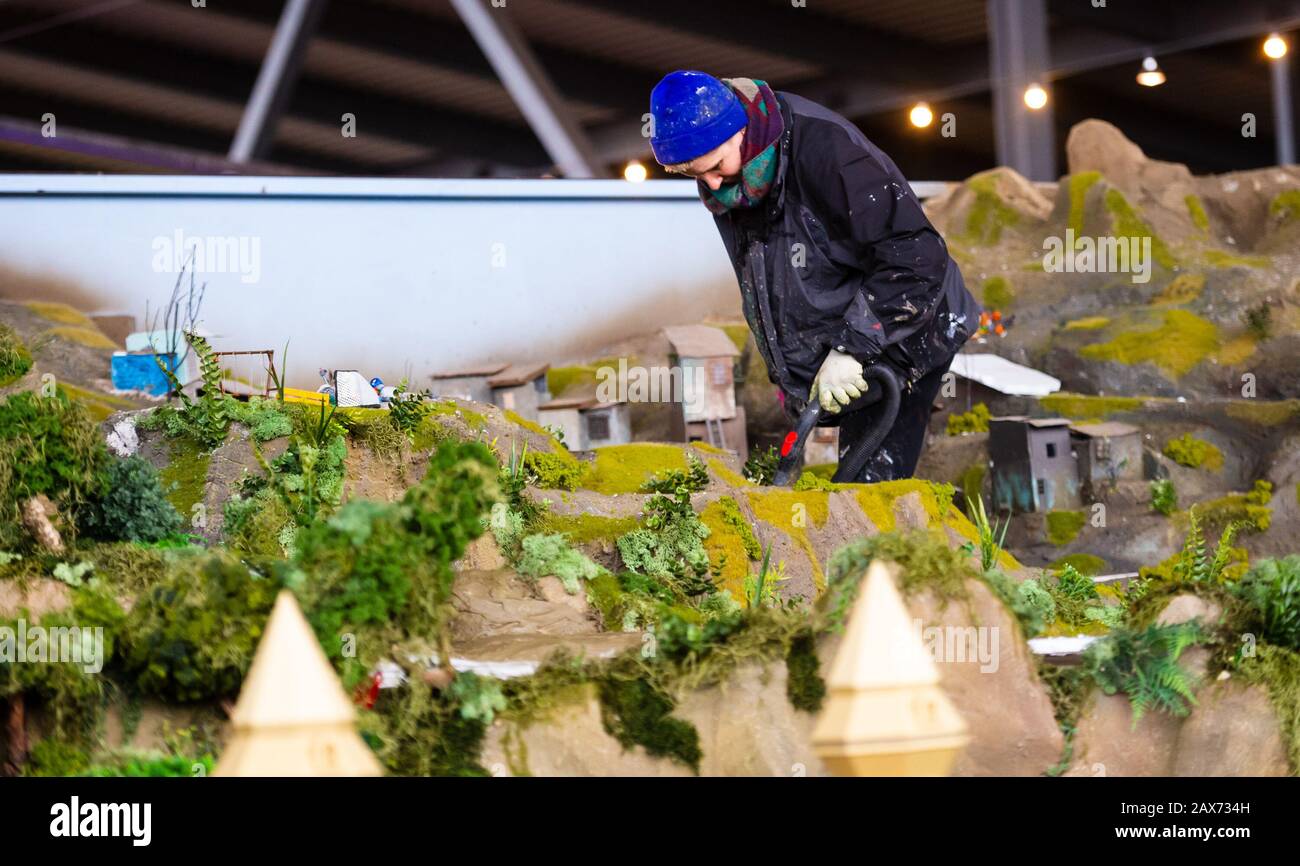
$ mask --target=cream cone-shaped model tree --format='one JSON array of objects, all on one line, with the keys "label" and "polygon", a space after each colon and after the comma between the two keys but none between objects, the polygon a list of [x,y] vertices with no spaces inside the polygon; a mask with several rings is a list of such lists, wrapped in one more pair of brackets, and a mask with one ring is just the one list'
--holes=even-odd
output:
[{"label": "cream cone-shaped model tree", "polygon": [[827,678],[829,696],[813,731],[813,746],[832,774],[845,776],[945,776],[968,739],[965,724],[939,688],[939,674],[896,587],[892,569],[877,560],[870,565],[846,625],[845,633]]},{"label": "cream cone-shaped model tree", "polygon": [[368,776],[383,775],[377,760],[355,729],[355,711],[291,592],[280,592],[231,717],[233,733],[213,774],[219,776]]}]

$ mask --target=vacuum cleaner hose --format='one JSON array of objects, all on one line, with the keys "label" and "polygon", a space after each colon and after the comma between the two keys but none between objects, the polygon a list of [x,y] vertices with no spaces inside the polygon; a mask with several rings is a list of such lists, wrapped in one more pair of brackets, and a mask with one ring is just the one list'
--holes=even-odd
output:
[{"label": "vacuum cleaner hose", "polygon": [[882,363],[865,367],[863,375],[868,382],[877,384],[881,390],[881,396],[878,403],[870,409],[862,410],[872,412],[875,417],[869,429],[841,459],[832,480],[838,483],[849,483],[855,481],[867,462],[876,452],[896,421],[901,401],[901,388],[894,372]]}]

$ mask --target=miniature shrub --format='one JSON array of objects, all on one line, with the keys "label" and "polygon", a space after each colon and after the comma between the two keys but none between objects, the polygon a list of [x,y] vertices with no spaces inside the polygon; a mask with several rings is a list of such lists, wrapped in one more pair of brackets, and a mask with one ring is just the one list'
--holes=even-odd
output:
[{"label": "miniature shrub", "polygon": [[535,577],[553,575],[559,578],[569,594],[577,593],[581,587],[579,580],[590,580],[603,570],[580,552],[570,547],[564,536],[557,534],[535,534],[522,539],[522,554],[516,566],[519,573]]},{"label": "miniature shrub", "polygon": [[0,323],[0,386],[8,385],[26,374],[32,365],[32,358],[27,348],[15,331],[6,324]]},{"label": "miniature shrub", "polygon": [[703,491],[709,484],[709,476],[703,463],[692,455],[687,455],[688,470],[672,469],[665,470],[643,484],[640,491],[672,495],[682,488],[691,493]]},{"label": "miniature shrub", "polygon": [[233,496],[224,504],[224,520],[222,529],[226,542],[232,549],[251,556],[280,558],[290,554],[297,534],[297,525],[284,502],[277,497],[263,494],[255,497]]},{"label": "miniature shrub", "polygon": [[107,540],[155,542],[179,532],[183,523],[181,516],[166,498],[157,470],[147,461],[137,456],[124,459],[110,459],[101,473],[100,488],[83,518],[84,526],[91,535]]},{"label": "miniature shrub", "polygon": [[1192,677],[1177,663],[1181,653],[1204,637],[1196,622],[1165,626],[1151,625],[1143,630],[1120,628],[1089,646],[1084,655],[1084,667],[1106,694],[1127,693],[1133,710],[1133,726],[1148,711],[1154,709],[1163,710],[1175,716],[1185,716],[1189,712],[1188,703],[1195,704]]},{"label": "miniature shrub", "polygon": [[1169,478],[1153,480],[1150,484],[1151,506],[1154,512],[1167,516],[1178,509],[1177,493],[1173,483]]},{"label": "miniature shrub", "polygon": [[243,563],[223,553],[181,561],[163,579],[140,597],[126,619],[123,661],[142,693],[185,702],[227,696],[236,693],[246,671],[269,613],[278,587],[271,580],[253,575]]},{"label": "miniature shrub", "polygon": [[1292,650],[1300,650],[1300,555],[1293,554],[1283,559],[1265,559],[1255,564],[1233,589],[1240,597],[1248,602],[1257,615],[1261,637],[1270,643]]},{"label": "miniature shrub", "polygon": [[1196,506],[1209,531],[1219,531],[1232,524],[1242,531],[1256,533],[1266,532],[1271,524],[1272,511],[1269,505],[1272,494],[1271,482],[1257,479],[1251,492],[1232,494],[1202,503]]},{"label": "miniature shrub", "polygon": [[947,420],[947,435],[952,436],[976,432],[988,432],[991,414],[985,403],[977,403],[970,412],[958,414],[950,414]]},{"label": "miniature shrub", "polygon": [[752,483],[762,485],[771,485],[780,460],[780,457],[775,447],[771,446],[764,450],[755,449],[750,452],[743,468],[743,477]]},{"label": "miniature shrub", "polygon": [[585,466],[578,462],[566,450],[562,453],[551,453],[532,451],[525,456],[525,468],[535,479],[536,486],[546,489],[575,490],[582,483],[585,473]]},{"label": "miniature shrub", "polygon": [[1242,321],[1250,335],[1258,341],[1269,339],[1272,335],[1273,326],[1272,317],[1272,307],[1266,300],[1249,308],[1242,314]]},{"label": "miniature shrub", "polygon": [[111,761],[97,763],[80,774],[89,777],[168,778],[188,778],[198,776],[211,776],[216,763],[211,755],[205,755],[196,759],[180,755],[144,754],[115,755]]},{"label": "miniature shrub", "polygon": [[1183,466],[1191,468],[1203,468],[1218,472],[1223,466],[1223,456],[1221,451],[1211,443],[1194,437],[1189,433],[1168,441],[1163,448],[1163,454]]},{"label": "miniature shrub", "polygon": [[363,735],[391,773],[410,776],[488,776],[487,771],[477,763],[486,726],[482,719],[463,714],[458,702],[450,689],[437,692],[418,682],[409,682],[400,688],[382,691],[374,711],[362,712],[360,722]]},{"label": "miniature shrub", "polygon": [[738,533],[744,546],[747,556],[752,560],[757,560],[762,554],[762,549],[750,523],[746,520],[740,510],[737,502],[731,497],[722,497],[717,501],[721,519]]},{"label": "miniature shrub", "polygon": [[685,596],[696,596],[712,590],[713,585],[709,577],[710,560],[702,542],[711,532],[700,520],[691,506],[689,493],[682,489],[672,497],[657,493],[646,502],[647,519],[644,526],[619,538],[617,544],[624,563],[631,570],[648,576],[670,580]]},{"label": "miniature shrub", "polygon": [[1046,519],[1047,540],[1057,546],[1063,546],[1073,541],[1083,527],[1086,521],[1086,514],[1081,511],[1057,510],[1048,512]]},{"label": "miniature shrub", "polygon": [[1069,565],[1081,574],[1092,577],[1102,574],[1107,567],[1106,561],[1102,558],[1093,554],[1083,553],[1076,553],[1062,557],[1052,563],[1050,569],[1059,570]]},{"label": "miniature shrub", "polygon": [[31,748],[25,774],[37,777],[67,777],[80,775],[89,765],[89,756],[85,749],[53,737],[46,737],[35,743]]},{"label": "miniature shrub", "polygon": [[234,400],[227,404],[227,408],[232,418],[247,426],[252,436],[256,441],[263,442],[292,435],[294,429],[292,416],[286,404],[253,396],[247,403]]},{"label": "miniature shrub", "polygon": [[0,402],[0,521],[12,531],[17,520],[16,511],[19,504],[30,497],[45,493],[58,507],[73,512],[90,501],[100,489],[100,470],[107,462],[109,456],[96,426],[83,409],[58,392],[52,397],[41,397],[29,392],[19,392]]}]

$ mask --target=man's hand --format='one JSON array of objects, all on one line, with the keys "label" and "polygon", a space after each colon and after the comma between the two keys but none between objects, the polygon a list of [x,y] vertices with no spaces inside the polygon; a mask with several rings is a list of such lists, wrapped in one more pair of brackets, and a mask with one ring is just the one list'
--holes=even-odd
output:
[{"label": "man's hand", "polygon": [[818,400],[825,411],[836,413],[868,390],[868,383],[862,376],[863,365],[846,353],[831,349],[813,382],[812,393],[813,398]]}]

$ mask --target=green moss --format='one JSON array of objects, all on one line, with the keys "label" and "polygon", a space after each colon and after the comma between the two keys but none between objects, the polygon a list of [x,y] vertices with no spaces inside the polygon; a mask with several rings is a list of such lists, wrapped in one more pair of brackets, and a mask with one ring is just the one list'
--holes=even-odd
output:
[{"label": "green moss", "polygon": [[1152,304],[1184,304],[1196,299],[1203,291],[1206,280],[1203,274],[1184,273],[1178,276],[1167,284],[1152,300]]},{"label": "green moss", "polygon": [[474,410],[462,407],[452,400],[434,401],[428,410],[431,415],[440,416],[449,416],[461,418],[471,432],[487,427],[487,422],[484,415]]},{"label": "green moss", "polygon": [[1204,251],[1203,258],[1206,264],[1212,267],[1221,269],[1232,268],[1267,268],[1273,263],[1268,256],[1241,256],[1218,250],[1210,249]]},{"label": "green moss", "polygon": [[1111,320],[1103,316],[1093,316],[1070,321],[1065,324],[1064,329],[1067,331],[1076,331],[1081,330],[1085,331],[1102,329],[1108,326]]},{"label": "green moss", "polygon": [[730,452],[721,448],[704,441],[698,440],[690,443],[690,447],[707,454],[723,456],[729,456]]},{"label": "green moss", "polygon": [[981,495],[988,468],[986,462],[980,461],[973,464],[962,473],[958,483],[963,501],[967,499],[973,502]]},{"label": "green moss", "polygon": [[533,577],[556,576],[561,580],[567,592],[575,595],[581,588],[581,581],[589,580],[601,573],[603,569],[580,552],[572,548],[564,535],[539,533],[525,537],[522,542],[522,553],[516,565],[518,573]]},{"label": "green moss", "polygon": [[1083,575],[1090,577],[1098,576],[1104,573],[1107,567],[1107,560],[1093,554],[1083,553],[1077,553],[1068,555],[1057,560],[1051,564],[1050,568],[1055,571],[1070,566]]},{"label": "green moss", "polygon": [[1072,542],[1086,523],[1086,514],[1082,511],[1053,510],[1046,514],[1046,528],[1047,540],[1058,547]]},{"label": "green moss", "polygon": [[578,461],[566,449],[558,448],[553,452],[535,452],[530,450],[523,460],[528,473],[536,478],[535,486],[545,489],[574,490],[583,483],[583,479],[589,474],[587,467]]},{"label": "green moss", "polygon": [[953,436],[977,432],[988,432],[991,414],[986,404],[982,403],[976,403],[970,412],[960,414],[956,413],[950,414],[947,420],[946,429],[947,435]]},{"label": "green moss", "polygon": [[[580,393],[594,392],[598,384],[597,371],[602,367],[610,367],[616,370],[619,365],[619,358],[607,358],[594,361],[590,364],[549,367],[547,374],[547,382],[548,390],[553,397],[565,396],[567,392]],[[635,364],[635,359],[630,357],[626,360],[629,366]]]},{"label": "green moss", "polygon": [[1163,241],[1155,235],[1149,224],[1142,218],[1118,189],[1111,188],[1106,191],[1105,204],[1112,217],[1113,231],[1120,237],[1151,238],[1151,253],[1156,263],[1169,270],[1177,266],[1177,261]]},{"label": "green moss", "polygon": [[985,173],[968,179],[966,186],[975,196],[967,216],[965,231],[959,240],[972,245],[988,246],[999,244],[1004,228],[1018,226],[1021,215],[1005,203],[997,193],[996,176],[992,173]]},{"label": "green moss", "polygon": [[[1241,531],[1249,533],[1265,533],[1271,524],[1271,510],[1270,506],[1272,486],[1268,481],[1256,481],[1254,490],[1249,493],[1235,493],[1194,505],[1197,516],[1206,532],[1212,535],[1222,532],[1229,524],[1236,524]],[[1190,521],[1184,511],[1178,515],[1177,522],[1180,527],[1190,528]]]},{"label": "green moss", "polygon": [[1256,646],[1254,656],[1242,658],[1237,667],[1238,674],[1249,683],[1262,686],[1267,689],[1278,719],[1283,740],[1287,748],[1290,767],[1292,774],[1300,773],[1300,652],[1267,644],[1261,643]]},{"label": "green moss", "polygon": [[1076,241],[1083,237],[1086,200],[1087,193],[1101,178],[1101,174],[1096,171],[1087,171],[1074,174],[1068,178],[1069,206],[1068,228],[1072,230]]},{"label": "green moss", "polygon": [[751,333],[748,324],[743,323],[728,324],[718,325],[719,328],[725,332],[732,341],[737,350],[743,353],[748,343]]},{"label": "green moss", "polygon": [[966,582],[979,578],[965,553],[949,546],[946,535],[936,529],[903,532],[887,532],[854,541],[834,552],[828,563],[827,591],[818,604],[830,628],[837,629],[843,624],[856,597],[860,582],[871,562],[878,559],[900,565],[899,587],[905,596],[912,596],[929,589],[944,603],[953,600],[969,603],[970,593]]},{"label": "green moss", "polygon": [[1223,456],[1221,451],[1211,443],[1194,437],[1189,433],[1168,441],[1163,448],[1163,454],[1181,465],[1191,468],[1204,468],[1210,471],[1217,472],[1223,468]]},{"label": "green moss", "polygon": [[89,390],[66,382],[58,382],[57,389],[71,400],[82,405],[96,422],[101,422],[117,411],[134,408],[135,404],[118,396]]},{"label": "green moss", "polygon": [[675,707],[673,700],[644,679],[617,680],[611,678],[601,682],[599,692],[602,709],[602,721],[606,730],[627,749],[640,745],[651,757],[664,757],[680,762],[698,773],[702,753],[698,732],[691,723],[674,718],[670,714]]},{"label": "green moss", "polygon": [[762,550],[753,529],[743,516],[735,499],[728,497],[723,497],[707,505],[700,514],[700,520],[711,530],[704,542],[718,585],[738,601],[743,599],[745,578],[749,575],[749,562],[762,557]]},{"label": "green moss", "polygon": [[195,504],[203,501],[211,453],[187,437],[167,440],[168,462],[159,472],[169,501],[186,521],[190,520]]},{"label": "green moss", "polygon": [[816,652],[815,635],[810,631],[796,637],[792,642],[786,658],[787,676],[787,696],[792,706],[805,712],[814,713],[820,711],[826,694],[826,685],[820,674],[820,662]]},{"label": "green moss", "polygon": [[559,533],[565,535],[572,544],[581,545],[596,541],[614,541],[620,536],[637,528],[638,520],[636,516],[610,517],[587,513],[581,513],[564,515],[548,512],[543,516],[539,525],[539,531],[547,533]]},{"label": "green moss", "polygon": [[650,443],[635,443],[623,445],[608,446],[595,449],[595,462],[582,483],[583,487],[604,494],[612,494],[636,492],[657,473],[666,470],[688,470],[683,449],[673,445]]},{"label": "green moss", "polygon": [[1135,411],[1143,406],[1144,402],[1141,398],[1125,397],[1105,397],[1064,392],[1058,393],[1039,398],[1039,403],[1046,411],[1074,420],[1096,418],[1106,418],[1115,413]]},{"label": "green moss", "polygon": [[1198,230],[1204,234],[1208,234],[1210,227],[1208,215],[1199,196],[1192,194],[1188,194],[1184,200],[1188,211],[1189,217]]},{"label": "green moss", "polygon": [[1118,335],[1109,342],[1087,346],[1080,350],[1080,355],[1089,359],[1114,361],[1125,364],[1153,363],[1166,374],[1175,378],[1181,377],[1220,347],[1219,329],[1212,323],[1186,310],[1175,309],[1164,312],[1162,324],[1153,329],[1129,331]]},{"label": "green moss", "polygon": [[1289,189],[1280,193],[1270,202],[1269,211],[1271,216],[1285,223],[1300,219],[1300,189]]},{"label": "green moss", "polygon": [[1014,294],[1009,280],[1003,276],[997,276],[987,279],[984,283],[982,289],[982,303],[985,308],[991,310],[999,310],[1008,309],[1014,299]]},{"label": "green moss", "polygon": [[0,322],[0,387],[8,385],[25,375],[32,365],[32,359],[29,351],[16,332],[6,324]]},{"label": "green moss", "polygon": [[806,554],[811,564],[815,585],[819,591],[824,587],[825,579],[818,556],[807,534],[807,527],[810,523],[817,527],[823,526],[828,516],[828,491],[798,491],[775,489],[748,491],[749,503],[756,517],[788,535]]}]

